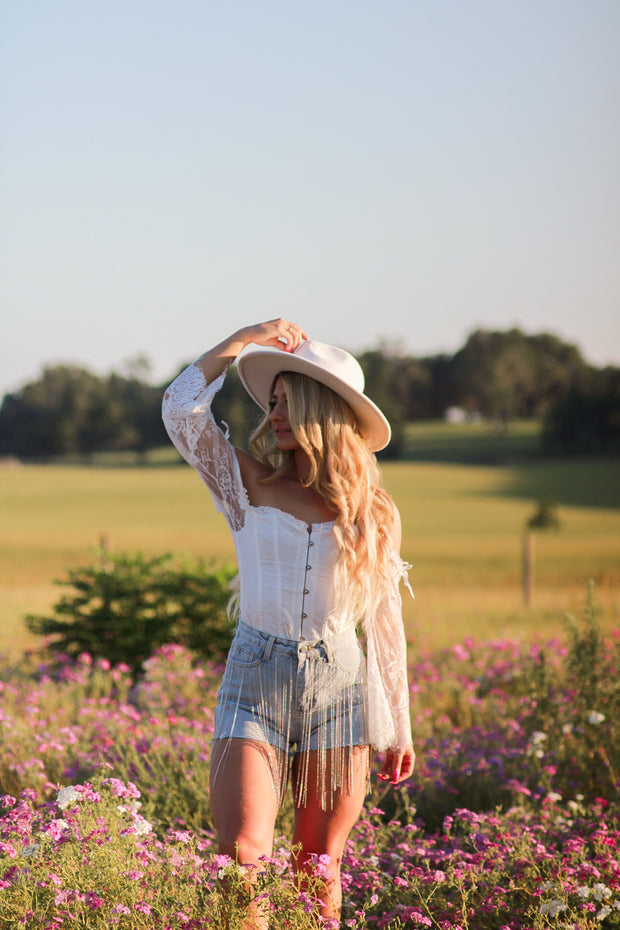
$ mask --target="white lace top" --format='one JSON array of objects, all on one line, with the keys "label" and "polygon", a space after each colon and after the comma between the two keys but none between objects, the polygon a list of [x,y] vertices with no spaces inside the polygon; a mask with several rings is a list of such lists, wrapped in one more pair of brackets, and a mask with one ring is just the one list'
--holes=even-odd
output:
[{"label": "white lace top", "polygon": [[[282,638],[315,640],[323,639],[355,624],[351,604],[338,610],[334,578],[338,549],[332,522],[309,524],[278,508],[250,505],[234,449],[213,418],[211,404],[214,396],[223,384],[225,373],[208,386],[200,368],[192,364],[168,387],[163,404],[164,423],[172,441],[185,460],[195,469],[210,491],[216,506],[225,516],[233,536],[240,574],[240,615],[245,622]],[[407,565],[394,553],[394,586],[390,597],[385,598],[375,616],[362,619],[366,642],[369,722],[369,740],[379,750],[410,744],[409,691],[406,667],[406,643],[403,628],[399,581],[406,578]]]}]

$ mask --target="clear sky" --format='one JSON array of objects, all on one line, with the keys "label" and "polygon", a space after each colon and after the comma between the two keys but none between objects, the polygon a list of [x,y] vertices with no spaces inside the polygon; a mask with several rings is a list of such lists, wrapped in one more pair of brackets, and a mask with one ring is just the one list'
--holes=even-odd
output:
[{"label": "clear sky", "polygon": [[71,361],[104,373],[143,352],[150,358],[158,381],[242,324],[281,315],[301,323],[316,338],[359,350],[384,342],[415,355],[457,350],[476,327],[552,332],[578,345],[591,363],[620,363],[620,2],[614,0],[198,0],[4,0],[0,5],[0,314],[0,392],[18,387],[48,364]]}]

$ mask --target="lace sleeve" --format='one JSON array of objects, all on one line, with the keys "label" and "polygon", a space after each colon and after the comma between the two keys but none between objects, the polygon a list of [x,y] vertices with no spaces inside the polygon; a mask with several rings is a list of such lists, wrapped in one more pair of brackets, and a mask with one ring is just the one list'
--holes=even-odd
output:
[{"label": "lace sleeve", "polygon": [[247,498],[234,448],[215,422],[211,408],[212,401],[224,382],[226,371],[211,384],[207,384],[202,370],[194,364],[183,371],[169,387],[165,393],[162,406],[162,416],[167,431],[174,445],[185,460],[195,469],[210,491],[217,509],[223,513],[232,529],[237,531],[243,524],[243,511]]},{"label": "lace sleeve", "polygon": [[407,571],[410,567],[395,554],[393,558],[394,564],[394,588],[380,603],[375,615],[366,619],[364,625],[367,648],[368,685],[369,693],[369,740],[377,750],[403,748],[412,743],[409,707],[409,688],[407,676],[407,661],[406,642],[402,619],[402,602],[399,590],[399,582],[403,580],[412,595],[407,578]]}]

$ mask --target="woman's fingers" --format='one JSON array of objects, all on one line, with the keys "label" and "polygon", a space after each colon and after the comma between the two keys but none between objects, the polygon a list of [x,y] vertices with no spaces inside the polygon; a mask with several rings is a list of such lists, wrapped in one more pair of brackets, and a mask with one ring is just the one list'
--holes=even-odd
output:
[{"label": "woman's fingers", "polygon": [[294,351],[303,341],[308,339],[308,337],[304,330],[298,324],[292,324],[288,327],[287,334],[287,347],[288,351]]},{"label": "woman's fingers", "polygon": [[391,750],[387,750],[384,761],[381,769],[378,774],[379,778],[385,781],[393,781],[397,764],[397,755]]},{"label": "woman's fingers", "polygon": [[415,754],[412,747],[409,746],[401,751],[388,750],[382,767],[378,775],[381,780],[388,781],[392,784],[397,784],[412,775],[415,761]]},{"label": "woman's fingers", "polygon": [[301,327],[297,324],[287,321],[282,321],[284,324],[284,333],[279,337],[286,351],[292,352],[296,350],[301,343],[307,336]]},{"label": "woman's fingers", "polygon": [[403,780],[409,777],[413,774],[415,763],[415,753],[412,747],[407,747],[402,757],[400,768],[400,776],[399,780]]},{"label": "woman's fingers", "polygon": [[250,341],[260,345],[275,347],[290,352],[295,351],[301,343],[308,337],[301,326],[283,318],[278,318],[273,320],[258,324],[249,328],[248,337]]}]

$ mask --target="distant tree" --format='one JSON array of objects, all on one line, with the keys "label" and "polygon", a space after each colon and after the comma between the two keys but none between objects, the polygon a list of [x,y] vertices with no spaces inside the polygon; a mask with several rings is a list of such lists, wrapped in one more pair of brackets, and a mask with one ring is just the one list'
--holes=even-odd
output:
[{"label": "distant tree", "polygon": [[590,369],[586,378],[572,388],[550,408],[544,421],[543,444],[546,451],[563,454],[579,454],[620,452],[620,368],[609,367],[601,370]]},{"label": "distant tree", "polygon": [[538,502],[535,510],[526,522],[526,527],[530,530],[558,530],[561,524],[557,511],[557,505],[551,498],[542,498]]},{"label": "distant tree", "polygon": [[[388,360],[392,371],[391,379],[393,396],[401,408],[403,421],[412,421],[422,419],[428,416],[427,411],[432,400],[433,390],[432,374],[425,362],[408,356],[399,356],[395,355]],[[371,385],[369,385],[370,397],[374,396]]]},{"label": "distant tree", "polygon": [[527,337],[531,350],[536,372],[534,397],[530,398],[531,411],[530,416],[543,416],[549,407],[556,402],[570,390],[580,385],[588,376],[589,368],[578,348],[574,345],[563,342],[554,335],[545,333]]},{"label": "distant tree", "polygon": [[26,457],[31,456],[47,457],[69,453],[78,453],[82,451],[80,433],[89,415],[101,403],[102,387],[101,379],[81,367],[64,366],[46,367],[38,381],[27,384],[20,392],[6,396],[0,409],[0,448],[2,452]]},{"label": "distant tree", "polygon": [[[613,402],[607,397],[614,392],[613,368],[606,375],[588,366],[577,348],[547,333],[530,336],[515,328],[503,333],[477,329],[454,356],[442,355],[417,359],[400,353],[397,347],[383,345],[358,355],[366,380],[366,393],[383,409],[392,426],[392,441],[381,456],[398,459],[404,448],[404,426],[407,421],[442,418],[447,408],[455,405],[503,422],[516,418],[547,417],[546,438],[548,448],[612,447],[615,442]],[[161,418],[161,401],[164,388],[147,384],[151,364],[141,355],[125,362],[122,371],[102,378],[80,367],[62,366],[44,368],[41,378],[6,396],[0,408],[0,454],[44,458],[69,454],[89,455],[104,450],[132,450],[139,454],[168,442]],[[245,447],[249,433],[262,414],[244,389],[233,366],[214,400],[214,414],[236,446]]]},{"label": "distant tree", "polygon": [[39,379],[26,385],[18,392],[6,395],[0,408],[0,453],[24,457],[47,458],[70,454],[86,456],[98,451],[117,450],[143,451],[166,442],[166,435],[161,420],[161,389],[144,384],[136,378],[127,378],[113,374],[104,379],[80,367],[61,365],[44,369]]},{"label": "distant tree", "polygon": [[113,373],[107,379],[106,384],[108,403],[108,416],[115,425],[113,442],[108,447],[114,449],[124,449],[143,454],[150,449],[164,445],[168,442],[161,416],[161,405],[163,394],[163,388],[149,385],[135,377],[124,377]]},{"label": "distant tree", "polygon": [[413,390],[414,397],[408,409],[414,414],[409,419],[441,419],[444,415],[446,409],[455,404],[457,393],[455,389],[453,374],[452,357],[444,354],[421,359],[419,364],[424,375],[424,380],[420,380]]},{"label": "distant tree", "polygon": [[532,337],[514,328],[507,332],[478,330],[471,334],[463,348],[453,356],[451,376],[454,392],[453,403],[503,422],[520,417],[530,418],[541,415],[549,404],[554,402],[582,378],[587,367],[577,348],[563,343],[555,337],[546,334]]},{"label": "distant tree", "polygon": [[406,416],[406,402],[399,375],[402,360],[379,349],[364,352],[358,358],[365,375],[365,391],[384,413],[391,425],[392,437],[389,446],[379,454],[382,458],[391,459],[397,458],[402,454],[404,443],[404,428]]}]

